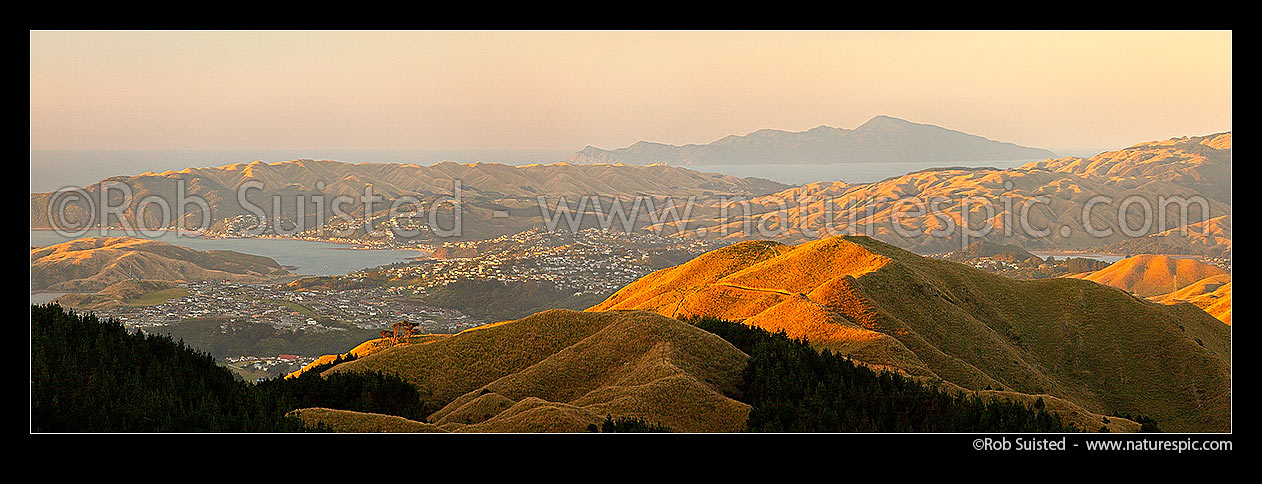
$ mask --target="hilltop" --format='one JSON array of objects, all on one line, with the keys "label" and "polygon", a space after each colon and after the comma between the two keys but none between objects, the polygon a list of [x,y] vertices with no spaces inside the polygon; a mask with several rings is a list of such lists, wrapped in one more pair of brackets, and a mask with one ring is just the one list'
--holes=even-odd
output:
[{"label": "hilltop", "polygon": [[571,156],[568,161],[572,163],[618,163],[639,164],[664,163],[672,165],[879,163],[942,161],[978,161],[1035,159],[1055,156],[1051,151],[1001,142],[933,125],[916,123],[884,115],[873,118],[853,130],[823,126],[799,132],[764,129],[741,136],[732,135],[705,145],[690,144],[681,146],[641,141],[624,148],[605,150],[589,146]]},{"label": "hilltop", "polygon": [[200,251],[159,241],[132,237],[87,237],[45,247],[31,249],[31,290],[78,292],[97,291],[123,281],[139,281],[143,280],[180,282],[214,280],[254,283],[271,281],[290,274],[280,264],[270,258],[222,250]]},{"label": "hilltop", "polygon": [[1067,276],[1074,278],[1084,279],[1123,289],[1141,297],[1147,297],[1176,291],[1193,283],[1209,277],[1229,274],[1223,269],[1191,259],[1170,257],[1164,255],[1142,254],[1120,260],[1101,270]]},{"label": "hilltop", "polygon": [[1121,150],[1104,152],[1088,158],[1070,157],[1033,162],[1023,165],[1022,169],[1039,169],[1117,179],[1136,178],[1170,182],[1194,189],[1208,197],[1230,204],[1231,170],[1231,131],[1203,136],[1185,137],[1140,143]]},{"label": "hilltop", "polygon": [[554,431],[584,432],[592,424],[600,425],[606,415],[640,417],[678,431],[734,431],[742,429],[750,407],[724,395],[736,391],[746,355],[721,338],[685,323],[648,312],[594,313],[552,309],[518,320],[479,327],[426,343],[392,347],[370,353],[325,371],[324,375],[358,371],[387,371],[401,376],[416,387],[430,410],[429,421],[443,430],[482,432]]},{"label": "hilltop", "polygon": [[1150,297],[1149,299],[1165,304],[1176,304],[1186,302],[1195,305],[1215,317],[1229,325],[1231,324],[1231,274],[1221,274],[1208,277],[1168,294]]},{"label": "hilltop", "polygon": [[[404,212],[423,206],[446,203],[439,225],[451,228],[451,199],[459,189],[465,236],[472,239],[511,234],[542,224],[538,197],[568,197],[570,204],[587,195],[628,200],[638,197],[683,197],[754,196],[782,190],[788,186],[759,178],[743,178],[662,165],[638,166],[612,164],[578,165],[563,163],[514,166],[491,163],[462,164],[445,162],[429,166],[381,163],[351,163],[302,159],[272,163],[257,162],[114,177],[83,188],[91,199],[99,199],[102,182],[123,183],[132,190],[132,204],[123,209],[123,219],[138,227],[138,201],[157,196],[173,208],[178,206],[181,185],[185,187],[185,197],[200,197],[210,203],[211,232],[223,232],[240,217],[256,217],[252,210],[261,210],[267,218],[287,220],[291,225],[303,216],[304,228],[316,227],[315,213],[324,209],[327,220],[333,216],[331,202],[338,197],[352,197],[340,210],[353,217],[365,217],[363,203],[358,202],[368,186],[379,198],[371,213],[384,216],[395,202],[403,200],[397,209]],[[49,204],[56,201],[53,193],[31,194],[31,227],[50,227]],[[64,210],[68,224],[90,219],[91,208],[80,201],[71,201]],[[200,211],[190,208],[183,226],[195,227],[202,223]],[[260,182],[258,188],[248,188],[243,205],[237,190],[249,182]],[[142,226],[154,229],[160,222],[152,212]],[[272,199],[281,199],[279,212],[274,210]],[[315,199],[322,197],[324,205],[317,205]]]},{"label": "hilltop", "polygon": [[1162,305],[1139,299],[1120,290],[1076,279],[1013,280],[949,261],[926,258],[867,237],[833,237],[793,246],[770,241],[750,241],[711,251],[684,264],[655,272],[629,285],[589,311],[646,310],[673,317],[704,316],[718,317],[798,337],[876,368],[891,369],[930,381],[973,390],[997,388],[1029,395],[1049,394],[1103,415],[1141,413],[1156,418],[1166,430],[1227,430],[1230,423],[1230,333],[1227,326],[1191,305]]}]

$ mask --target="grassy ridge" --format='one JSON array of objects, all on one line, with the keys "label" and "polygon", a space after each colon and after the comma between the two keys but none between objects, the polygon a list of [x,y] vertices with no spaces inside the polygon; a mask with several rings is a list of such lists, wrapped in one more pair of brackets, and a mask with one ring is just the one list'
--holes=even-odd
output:
[{"label": "grassy ridge", "polygon": [[1120,290],[1077,279],[1013,280],[954,262],[923,257],[867,237],[834,237],[791,246],[770,242],[744,242],[710,252],[677,267],[657,271],[625,287],[589,311],[648,310],[672,317],[709,316],[755,325],[773,332],[784,330],[790,338],[806,338],[818,347],[845,354],[869,366],[890,369],[972,390],[1002,388],[1030,395],[1048,394],[1068,401],[1094,414],[1143,414],[1155,417],[1172,431],[1224,431],[1230,426],[1230,328],[1192,305],[1165,306],[1147,301]]},{"label": "grassy ridge", "polygon": [[418,387],[423,404],[433,409],[427,420],[448,431],[512,432],[531,431],[585,431],[589,424],[600,425],[606,415],[641,419],[679,431],[735,431],[743,428],[749,407],[724,395],[737,391],[737,376],[745,356],[721,338],[678,321],[647,312],[589,313],[565,310],[550,310],[517,320],[483,326],[426,344],[388,348],[339,365],[324,374],[329,375],[344,371],[382,371],[400,375]]}]

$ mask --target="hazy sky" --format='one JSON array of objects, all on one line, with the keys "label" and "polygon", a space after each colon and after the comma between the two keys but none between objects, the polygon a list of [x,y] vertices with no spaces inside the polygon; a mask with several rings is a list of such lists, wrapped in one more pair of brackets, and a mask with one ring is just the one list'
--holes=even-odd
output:
[{"label": "hazy sky", "polygon": [[642,139],[676,144],[702,143],[763,128],[803,130],[820,125],[853,128],[879,113],[942,126],[991,138],[1045,148],[1119,148],[1142,141],[1231,130],[1231,32],[505,32],[34,32],[30,33],[31,141],[32,150],[183,149],[536,149],[577,150],[588,144],[615,149]]}]

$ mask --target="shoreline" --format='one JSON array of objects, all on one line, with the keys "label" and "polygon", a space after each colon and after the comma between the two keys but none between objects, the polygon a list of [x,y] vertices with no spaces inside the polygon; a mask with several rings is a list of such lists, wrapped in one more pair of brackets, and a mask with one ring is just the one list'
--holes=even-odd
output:
[{"label": "shoreline", "polygon": [[[152,229],[151,232],[157,232],[174,233],[178,236],[211,240],[248,239],[264,239],[300,241],[332,244],[342,246],[329,248],[333,250],[380,250],[385,251],[402,250],[424,252],[432,254],[433,250],[416,247],[401,247],[389,248],[373,247],[358,243],[299,237],[280,236],[232,237],[209,235],[199,231],[194,231],[174,229]],[[115,235],[101,234],[101,229],[87,230],[83,235],[75,238],[82,238],[103,236],[108,237],[128,236],[146,238],[138,229],[130,229],[135,235]],[[30,231],[57,231],[57,229],[49,227],[30,227]],[[129,229],[106,229],[107,233],[114,230],[125,231]],[[88,235],[92,232],[97,234]]]},{"label": "shoreline", "polygon": [[1028,250],[1026,251],[1036,255],[1042,254],[1056,256],[1071,256],[1092,255],[1113,256],[1126,257],[1126,254],[1121,254],[1093,251],[1089,251],[1083,250],[1079,251],[1071,250]]}]

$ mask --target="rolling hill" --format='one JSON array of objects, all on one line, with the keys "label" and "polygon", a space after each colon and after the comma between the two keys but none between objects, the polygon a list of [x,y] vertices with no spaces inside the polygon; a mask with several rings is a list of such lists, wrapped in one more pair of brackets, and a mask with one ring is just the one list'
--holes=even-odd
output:
[{"label": "rolling hill", "polygon": [[1227,203],[1231,203],[1231,131],[1203,136],[1172,138],[1167,140],[1145,142],[1120,150],[1101,153],[1089,158],[1069,157],[1032,162],[1022,165],[1022,169],[1041,169],[1121,180],[1136,179],[1170,182],[1193,189],[1211,198]]},{"label": "rolling hill", "polygon": [[1150,297],[1149,299],[1165,304],[1176,304],[1185,302],[1193,304],[1227,324],[1231,326],[1231,274],[1220,274],[1215,276],[1211,276],[1191,284],[1171,293]]},{"label": "rolling hill", "polygon": [[[363,371],[378,371],[402,376],[418,388],[429,416],[424,421],[396,416],[325,408],[302,408],[293,412],[311,427],[322,424],[340,432],[582,432],[599,425],[602,415],[662,426],[673,432],[745,431],[752,408],[742,400],[746,391],[759,391],[747,362],[753,361],[763,369],[802,368],[804,361],[783,352],[798,343],[767,344],[777,337],[731,331],[744,325],[726,322],[683,322],[644,311],[586,312],[555,310],[442,338],[430,339],[404,346],[384,347],[371,340],[350,352],[359,357],[339,364],[330,356],[324,362],[336,366],[307,367],[327,377]],[[1093,432],[1102,425],[1115,433],[1139,431],[1140,423],[1121,417],[1106,418],[1052,395],[1031,395],[999,390],[965,391],[946,383],[941,394],[933,387],[902,386],[863,367],[848,374],[855,379],[839,398],[846,400],[847,426],[887,428],[888,420],[867,420],[861,415],[903,418],[914,412],[928,419],[912,425],[918,428],[957,428],[941,418],[947,412],[970,423],[952,420],[956,424],[1021,428],[1034,424],[1034,407],[1057,413],[1062,422]],[[887,414],[888,405],[866,398],[880,382],[895,385],[884,390],[917,396],[900,402],[909,406]],[[1014,402],[1021,408],[1005,423],[976,417],[974,412],[1011,410]],[[753,358],[732,345],[738,344],[752,352]],[[814,411],[796,414],[810,419]],[[815,353],[823,361],[832,357]]]},{"label": "rolling hill", "polygon": [[1175,254],[1196,254],[1214,257],[1231,258],[1232,247],[1231,215],[1223,215],[1206,220],[1174,228],[1147,236],[1123,240],[1106,247],[1106,251],[1112,253],[1152,253]]},{"label": "rolling hill", "polygon": [[324,372],[385,371],[400,375],[418,388],[424,402],[434,410],[428,419],[442,430],[459,432],[586,431],[589,424],[600,424],[606,415],[640,417],[682,432],[736,431],[743,428],[749,407],[725,395],[737,390],[745,354],[717,336],[680,321],[647,312],[617,312],[595,313],[552,309],[518,320],[483,326],[427,343],[392,347],[341,364]]},{"label": "rolling hill", "polygon": [[139,306],[156,304],[170,298],[183,296],[188,294],[187,290],[179,287],[175,283],[168,281],[142,280],[133,280],[129,279],[115,283],[95,293],[89,294],[74,293],[63,295],[54,300],[63,307],[85,310],[96,310],[126,306]]},{"label": "rolling hill", "polygon": [[[139,201],[152,196],[163,199],[171,207],[179,207],[180,195],[203,198],[210,206],[210,226],[261,211],[268,219],[280,218],[292,221],[304,217],[307,228],[317,226],[313,215],[323,209],[327,220],[333,218],[332,203],[338,197],[351,197],[339,210],[350,216],[364,217],[364,205],[359,199],[370,185],[374,196],[380,196],[371,212],[385,214],[395,202],[402,200],[399,210],[440,203],[459,189],[466,235],[475,238],[512,234],[541,223],[538,196],[567,197],[571,201],[590,195],[628,199],[639,197],[677,197],[752,196],[779,191],[787,185],[756,178],[742,178],[661,165],[654,166],[546,164],[513,166],[491,163],[460,164],[447,162],[426,166],[412,164],[350,163],[304,159],[273,163],[258,162],[113,177],[83,189],[92,200],[99,200],[102,185],[122,184],[130,188],[133,200],[123,211],[123,218],[136,227]],[[59,200],[55,193],[32,193],[31,198],[31,228],[51,227],[50,206]],[[73,229],[83,223],[100,224],[91,216],[93,209],[81,200],[68,202],[62,212]],[[202,222],[199,208],[191,203],[183,221],[186,227],[198,227]],[[146,215],[143,227],[154,228],[160,225],[155,209]],[[244,190],[244,202],[237,196],[240,187],[256,187]]]},{"label": "rolling hill", "polygon": [[199,251],[159,241],[132,237],[89,237],[31,250],[31,290],[78,292],[98,291],[119,282],[144,280],[179,282],[214,280],[254,283],[268,282],[290,274],[279,264],[270,258],[227,251]]},{"label": "rolling hill", "polygon": [[[922,254],[958,251],[976,238],[1029,249],[1086,250],[1126,244],[1157,244],[1179,253],[1218,255],[1230,250],[1230,200],[1221,193],[1229,180],[1219,175],[1230,168],[1229,152],[1218,153],[1212,141],[1186,142],[1153,142],[1099,155],[1116,169],[1088,168],[1072,163],[1030,162],[1019,169],[963,168],[930,168],[872,183],[818,182],[744,200],[710,200],[699,203],[688,215],[686,234],[697,238],[741,240],[766,239],[795,243],[833,235],[866,235]],[[660,222],[647,227],[672,231],[675,225]],[[964,240],[965,213],[972,234]],[[1230,133],[1203,139],[1230,139]],[[1134,252],[1154,252],[1136,246]],[[1184,172],[1201,174],[1176,177]],[[1083,216],[1089,207],[1090,220]]]},{"label": "rolling hill", "polygon": [[782,330],[876,368],[895,370],[930,381],[975,390],[999,388],[1024,394],[1049,394],[1103,415],[1140,413],[1155,417],[1166,430],[1224,431],[1230,428],[1230,328],[1191,305],[1160,305],[1099,284],[1068,278],[1021,281],[998,276],[954,262],[926,258],[867,237],[834,237],[792,246],[770,241],[748,241],[712,251],[684,264],[655,272],[629,285],[589,311],[646,310],[673,317],[713,316],[775,331]]},{"label": "rolling hill", "polygon": [[729,136],[705,145],[690,144],[681,146],[641,141],[624,148],[605,150],[589,146],[571,156],[568,161],[572,163],[622,163],[642,165],[657,163],[673,165],[879,163],[941,161],[978,161],[1035,159],[1055,156],[1051,151],[996,141],[932,125],[915,123],[884,115],[873,118],[853,130],[823,126],[800,132],[766,129],[740,136]]},{"label": "rolling hill", "polygon": [[1073,278],[1084,279],[1119,288],[1143,297],[1148,297],[1173,292],[1206,278],[1228,274],[1226,270],[1191,259],[1180,259],[1163,255],[1141,254],[1117,261],[1102,270],[1067,276]]}]

